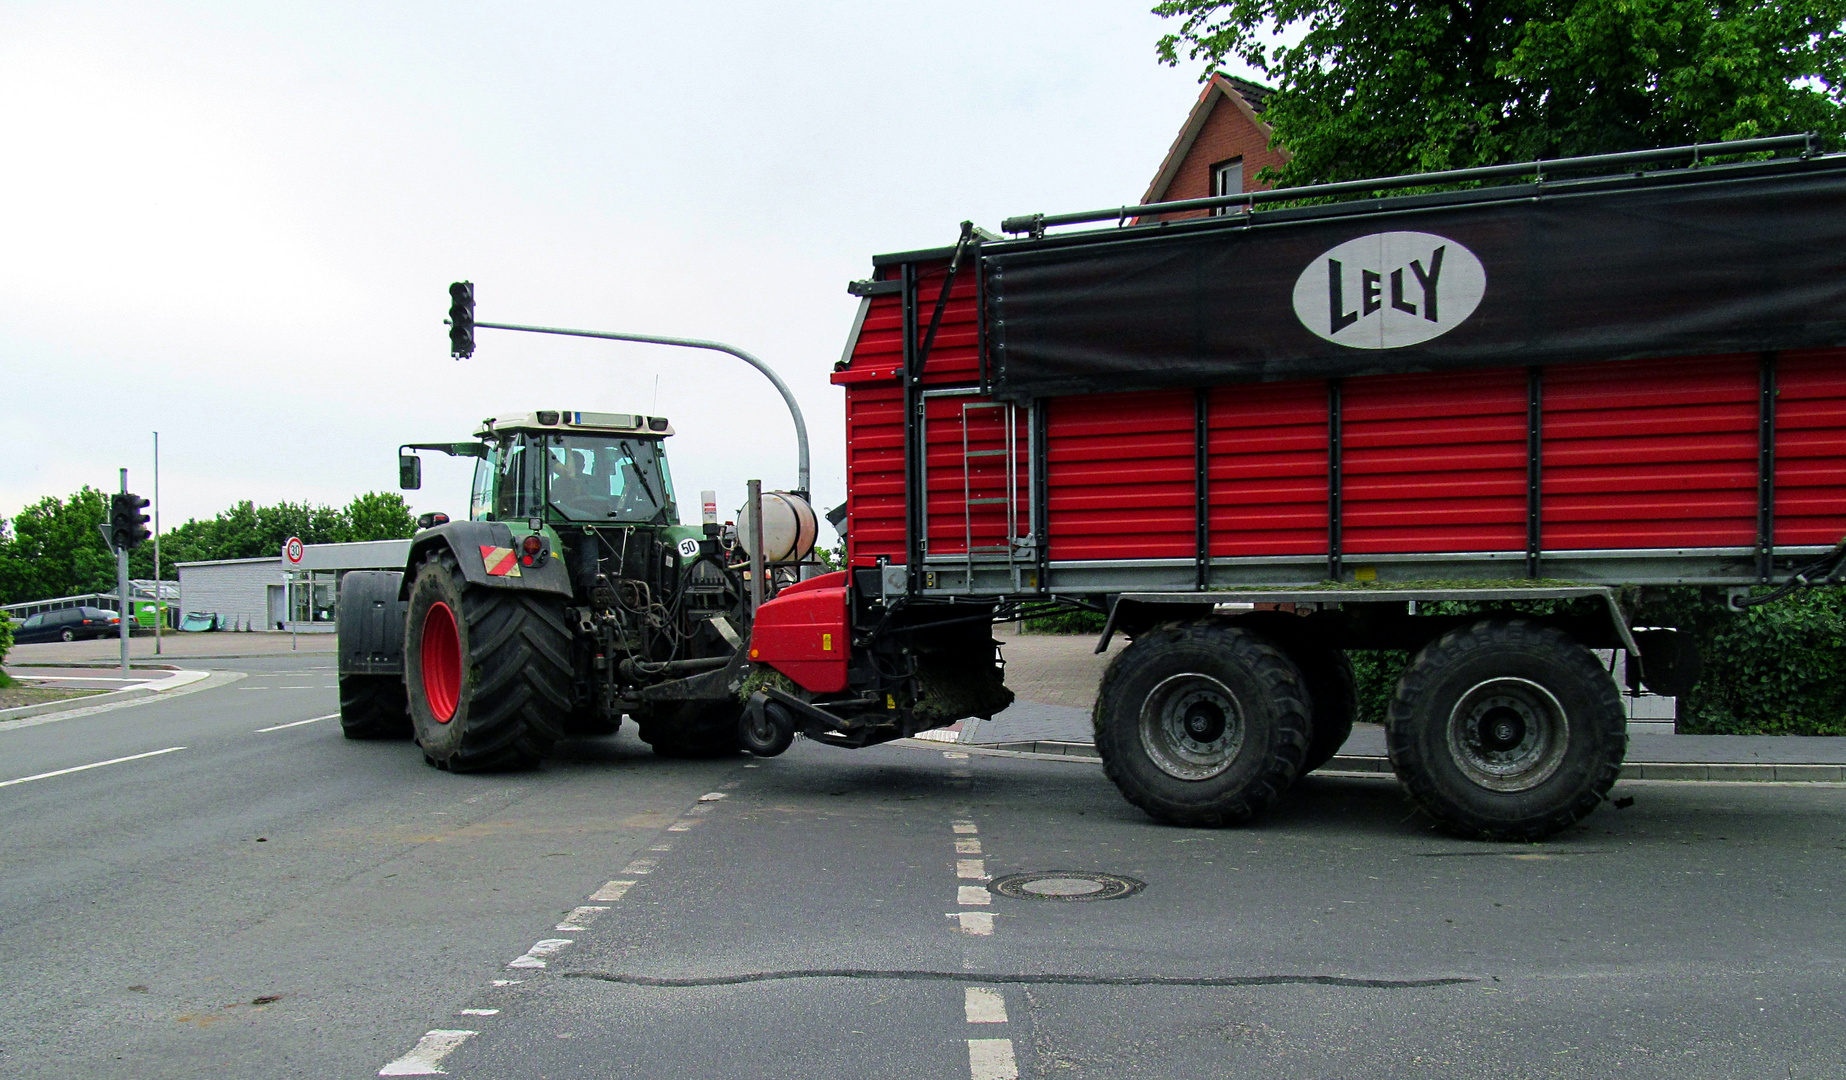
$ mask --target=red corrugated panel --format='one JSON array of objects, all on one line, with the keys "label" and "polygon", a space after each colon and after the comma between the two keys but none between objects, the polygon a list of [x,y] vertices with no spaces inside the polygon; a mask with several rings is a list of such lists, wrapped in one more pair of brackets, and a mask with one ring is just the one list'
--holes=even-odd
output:
[{"label": "red corrugated panel", "polygon": [[1562,366],[1546,369],[1543,400],[1543,544],[1546,550],[1673,547],[1749,546],[1755,542],[1759,358],[1745,355]]},{"label": "red corrugated panel", "polygon": [[903,457],[903,395],[896,376],[902,365],[902,304],[898,295],[873,297],[846,372],[836,373],[835,380],[845,382],[848,525],[849,556],[856,562],[871,563],[879,554],[901,562],[905,557],[905,503]]},{"label": "red corrugated panel", "polygon": [[1342,549],[1344,554],[1521,550],[1525,547],[1527,460],[1527,378],[1524,369],[1493,369],[1481,371],[1378,376],[1345,380],[1342,393]]},{"label": "red corrugated panel", "polygon": [[[927,452],[925,478],[927,489],[927,555],[966,554],[970,536],[977,552],[1007,545],[1009,524],[1015,524],[1022,534],[1029,519],[1029,430],[1025,409],[1014,410],[1013,469],[1010,477],[1006,462],[1006,407],[980,395],[959,395],[925,397]],[[1015,506],[1015,515],[1009,517],[1008,502]]]},{"label": "red corrugated panel", "polygon": [[1846,349],[1783,353],[1777,362],[1775,497],[1776,545],[1831,545],[1846,535]]},{"label": "red corrugated panel", "polygon": [[1208,452],[1210,551],[1213,556],[1324,554],[1327,544],[1327,499],[1328,399],[1324,381],[1234,385],[1214,388],[1208,399]]},{"label": "red corrugated panel", "polygon": [[1075,396],[1052,399],[1046,405],[1049,556],[1054,560],[1171,558],[1195,555],[1194,400],[1190,390]]},{"label": "red corrugated panel", "polygon": [[[979,330],[976,277],[972,263],[965,262],[957,276],[936,337],[926,361],[922,381],[925,386],[975,385],[979,380]],[[920,348],[929,326],[946,272],[946,263],[920,269],[916,296],[917,341]]]}]

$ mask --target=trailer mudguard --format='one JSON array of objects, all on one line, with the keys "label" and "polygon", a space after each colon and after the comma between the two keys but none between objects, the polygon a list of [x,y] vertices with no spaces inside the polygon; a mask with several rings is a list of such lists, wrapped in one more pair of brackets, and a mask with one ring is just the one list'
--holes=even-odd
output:
[{"label": "trailer mudguard", "polygon": [[523,566],[514,553],[515,539],[511,528],[505,523],[486,521],[454,521],[420,533],[414,538],[399,596],[406,601],[418,567],[426,560],[431,549],[439,545],[447,547],[455,556],[461,573],[468,584],[490,588],[546,592],[569,598],[573,596],[568,570],[558,552],[550,553],[539,566]]},{"label": "trailer mudguard", "polygon": [[769,665],[813,693],[838,693],[848,686],[849,627],[849,585],[846,571],[838,571],[789,586],[757,609],[752,627],[749,655],[751,660]]},{"label": "trailer mudguard", "polygon": [[351,571],[340,580],[336,628],[339,675],[384,675],[401,676],[406,602],[399,596],[404,575],[396,571]]}]

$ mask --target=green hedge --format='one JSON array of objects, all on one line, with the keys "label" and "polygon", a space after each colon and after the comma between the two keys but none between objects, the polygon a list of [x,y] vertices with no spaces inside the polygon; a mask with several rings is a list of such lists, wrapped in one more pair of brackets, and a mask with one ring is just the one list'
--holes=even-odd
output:
[{"label": "green hedge", "polygon": [[[1679,627],[1697,636],[1704,671],[1695,690],[1679,699],[1677,731],[1688,734],[1741,734],[1846,735],[1846,589],[1810,589],[1738,614],[1724,610],[1720,592],[1689,589],[1664,590],[1650,598],[1641,620],[1647,624]],[[1381,724],[1397,682],[1410,656],[1400,652],[1356,651],[1351,653],[1358,689],[1360,720]]]}]

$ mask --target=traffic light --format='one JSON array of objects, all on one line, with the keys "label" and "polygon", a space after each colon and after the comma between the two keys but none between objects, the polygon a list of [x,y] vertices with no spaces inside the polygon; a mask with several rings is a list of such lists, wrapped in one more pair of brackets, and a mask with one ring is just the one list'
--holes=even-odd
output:
[{"label": "traffic light", "polygon": [[450,285],[451,306],[449,312],[451,348],[451,355],[458,359],[471,357],[474,351],[474,313],[475,303],[472,282],[455,282]]},{"label": "traffic light", "polygon": [[150,518],[142,511],[149,505],[149,500],[131,493],[120,493],[111,496],[111,526],[110,530],[112,545],[119,549],[132,550],[151,537],[151,533],[147,527]]}]

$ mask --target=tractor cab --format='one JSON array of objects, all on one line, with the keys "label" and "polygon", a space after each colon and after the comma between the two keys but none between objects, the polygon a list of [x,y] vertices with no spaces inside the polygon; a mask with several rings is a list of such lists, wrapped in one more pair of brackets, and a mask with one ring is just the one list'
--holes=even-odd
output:
[{"label": "tractor cab", "polygon": [[539,519],[559,523],[617,525],[678,525],[678,516],[663,440],[673,432],[666,418],[627,414],[542,410],[486,420],[475,436],[482,441],[471,491],[470,519],[521,522]]}]

